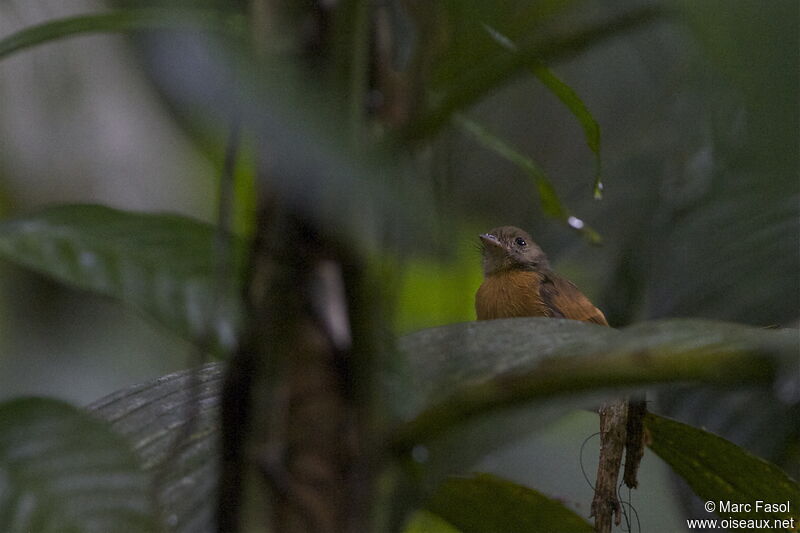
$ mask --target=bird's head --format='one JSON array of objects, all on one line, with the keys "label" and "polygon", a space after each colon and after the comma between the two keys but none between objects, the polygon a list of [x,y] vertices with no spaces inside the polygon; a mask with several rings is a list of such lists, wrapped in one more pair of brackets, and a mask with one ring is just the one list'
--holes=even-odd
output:
[{"label": "bird's head", "polygon": [[544,269],[549,269],[549,264],[546,255],[541,249],[524,230],[511,226],[505,226],[496,228],[479,236],[482,244],[483,269],[486,276],[500,271],[517,269],[534,271]]}]

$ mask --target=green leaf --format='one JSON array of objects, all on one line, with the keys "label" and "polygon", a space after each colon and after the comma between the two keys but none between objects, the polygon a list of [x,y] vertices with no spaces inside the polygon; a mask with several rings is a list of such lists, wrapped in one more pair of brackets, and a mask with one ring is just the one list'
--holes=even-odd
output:
[{"label": "green leaf", "polygon": [[238,30],[241,35],[241,21],[230,19],[232,23],[223,23],[219,12],[208,10],[139,9],[78,16],[53,20],[19,31],[0,40],[0,60],[16,52],[41,44],[71,36],[90,33],[129,32],[142,30],[186,28],[221,31]]},{"label": "green leaf", "polygon": [[[785,519],[794,517],[796,523],[800,521],[800,485],[778,467],[713,434],[685,424],[649,413],[645,419],[649,447],[673,468],[675,472],[685,479],[699,497],[714,504],[716,513],[722,518],[753,519]],[[789,502],[789,512],[768,512],[763,508],[756,508],[756,501],[779,504]],[[752,507],[745,512],[739,512],[724,507],[725,502],[748,504]],[[786,528],[775,528],[776,532]]]},{"label": "green leaf", "polygon": [[[601,133],[599,125],[579,95],[568,85],[560,79],[542,62],[537,62],[532,58],[530,69],[533,74],[564,104],[580,123],[588,146],[595,156],[594,199],[601,199],[603,186],[601,179]],[[493,28],[486,26],[487,32],[500,44],[515,54],[519,48],[510,39]]]},{"label": "green leaf", "polygon": [[[143,384],[128,388],[103,398],[88,406],[96,415],[110,423],[112,428],[129,442],[145,470],[158,478],[159,502],[174,533],[197,533],[214,531],[214,508],[218,475],[219,405],[222,388],[224,364],[212,363],[201,367],[194,376],[191,370],[177,372]],[[178,454],[174,453],[177,438],[182,438]]]},{"label": "green leaf", "polygon": [[541,82],[551,90],[569,109],[580,123],[584,131],[587,144],[597,158],[597,163],[599,167],[601,139],[601,134],[599,125],[579,95],[567,84],[560,79],[548,68],[543,64],[532,67],[533,72]]},{"label": "green leaf", "polygon": [[452,478],[446,481],[427,505],[427,509],[443,518],[464,533],[484,533],[491,532],[516,533],[527,533],[590,532],[594,529],[589,523],[559,502],[545,496],[534,490],[488,474],[479,474],[469,478]]},{"label": "green leaf", "polygon": [[[0,223],[0,257],[7,259],[50,276],[69,285],[115,298],[190,339],[197,339],[206,334],[208,317],[213,299],[213,226],[178,215],[130,213],[96,205],[68,205],[49,208],[41,212]],[[211,331],[218,344],[227,347],[233,345],[239,304],[236,294],[225,294]]]},{"label": "green leaf", "polygon": [[531,65],[568,58],[601,41],[618,36],[634,29],[653,22],[664,15],[663,9],[659,7],[646,6],[628,12],[608,21],[584,28],[571,35],[549,39],[543,42],[520,43],[519,53],[511,55],[506,53],[488,55],[472,61],[472,67],[466,70],[449,84],[451,88],[436,103],[423,113],[406,128],[404,136],[409,139],[421,139],[433,136],[448,122],[454,113],[464,110],[489,94],[495,88],[508,82]]},{"label": "green leaf", "polygon": [[150,479],[141,469],[137,459],[124,440],[104,423],[63,402],[37,398],[25,398],[0,404],[0,530],[11,533],[35,532],[39,533],[56,532],[104,533],[109,531],[137,533],[161,531],[156,518],[154,500],[150,492]]},{"label": "green leaf", "polygon": [[481,145],[515,164],[533,179],[539,194],[541,207],[544,214],[562,222],[569,227],[578,231],[590,242],[594,244],[600,244],[603,240],[598,233],[578,218],[570,214],[562,204],[553,186],[545,172],[535,161],[519,152],[491,133],[482,126],[460,115],[454,115],[454,121],[473,136]]},{"label": "green leaf", "polygon": [[800,372],[785,372],[774,388],[751,387],[732,390],[721,390],[711,387],[676,387],[658,395],[659,412],[670,417],[719,435],[754,454],[777,463],[797,475],[800,471],[796,461],[792,470],[792,450],[796,444],[798,431],[800,431],[800,404],[792,401],[785,391],[794,390],[800,380]]},{"label": "green leaf", "polygon": [[[417,413],[398,433],[396,445],[406,449],[477,417],[530,402],[590,391],[674,382],[688,382],[726,385],[771,384],[785,362],[795,363],[798,350],[797,330],[770,331],[713,321],[676,319],[644,323],[618,331],[576,321],[536,318],[518,318],[453,325],[417,333],[404,339],[405,351],[414,357],[409,366],[422,373],[411,376],[411,383],[426,382],[418,393],[423,404],[406,401],[406,413]],[[454,369],[454,376],[447,375],[448,369]]]},{"label": "green leaf", "polygon": [[568,85],[561,80],[548,68],[543,64],[532,67],[534,75],[552,92],[556,95],[579,121],[584,131],[584,135],[588,146],[595,156],[595,175],[593,187],[593,194],[595,199],[601,199],[603,187],[601,176],[602,165],[601,156],[601,135],[599,125],[578,94]]},{"label": "green leaf", "polygon": [[559,349],[573,347],[576,352],[591,350],[591,343],[608,344],[608,337],[619,335],[616,330],[570,320],[523,318],[468,322],[427,329],[405,335],[398,340],[398,349],[406,365],[400,369],[406,373],[388,377],[391,383],[408,391],[402,398],[389,398],[397,402],[391,406],[401,419],[410,420],[420,415],[426,408],[443,402],[459,389],[491,380],[501,375],[535,371],[540,362],[556,355]]},{"label": "green leaf", "polygon": [[[403,454],[416,445],[414,458],[406,463],[419,472],[417,489],[431,492],[445,476],[460,471],[500,444],[541,427],[545,421],[586,405],[587,393],[596,401],[620,392],[618,388],[670,382],[715,384],[737,387],[743,384],[773,385],[776,376],[785,375],[784,362],[796,369],[797,330],[773,331],[704,320],[673,320],[645,323],[619,330],[568,320],[529,318],[464,323],[424,330],[400,338],[398,352],[407,365],[384,376],[384,392],[392,415],[401,422],[394,441]],[[191,411],[191,375],[185,371],[122,391],[90,406],[131,442],[146,469],[161,473],[165,480],[160,492],[163,508],[170,510],[179,531],[207,531],[200,525],[211,515],[210,502],[214,502],[219,401],[224,365],[211,363],[199,371],[196,408]],[[196,415],[196,424],[178,459],[168,462],[169,473],[160,472],[174,439],[191,415]]]}]

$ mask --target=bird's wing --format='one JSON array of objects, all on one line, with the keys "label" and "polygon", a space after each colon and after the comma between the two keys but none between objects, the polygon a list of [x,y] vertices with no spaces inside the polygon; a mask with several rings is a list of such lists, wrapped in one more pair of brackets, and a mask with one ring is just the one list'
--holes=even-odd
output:
[{"label": "bird's wing", "polygon": [[571,282],[552,273],[548,272],[543,278],[539,286],[539,293],[543,302],[550,311],[552,317],[573,319],[574,320],[585,321],[607,326],[608,323],[603,313],[592,304]]}]

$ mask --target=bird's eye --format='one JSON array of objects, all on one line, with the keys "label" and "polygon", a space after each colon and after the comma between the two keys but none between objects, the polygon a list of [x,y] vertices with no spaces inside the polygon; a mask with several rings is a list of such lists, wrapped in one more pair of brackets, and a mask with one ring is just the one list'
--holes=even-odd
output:
[{"label": "bird's eye", "polygon": [[515,243],[519,246],[526,246],[527,243],[526,242],[522,237],[518,237],[515,239]]}]

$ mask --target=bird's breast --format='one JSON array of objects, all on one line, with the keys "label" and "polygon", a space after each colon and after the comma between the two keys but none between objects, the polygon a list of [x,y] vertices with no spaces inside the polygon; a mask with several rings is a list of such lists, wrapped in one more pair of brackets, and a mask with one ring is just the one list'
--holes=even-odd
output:
[{"label": "bird's breast", "polygon": [[511,270],[493,274],[486,277],[477,291],[475,305],[478,320],[531,316],[550,316],[548,308],[540,296],[539,287],[542,277],[539,273],[528,271],[515,271]]}]

